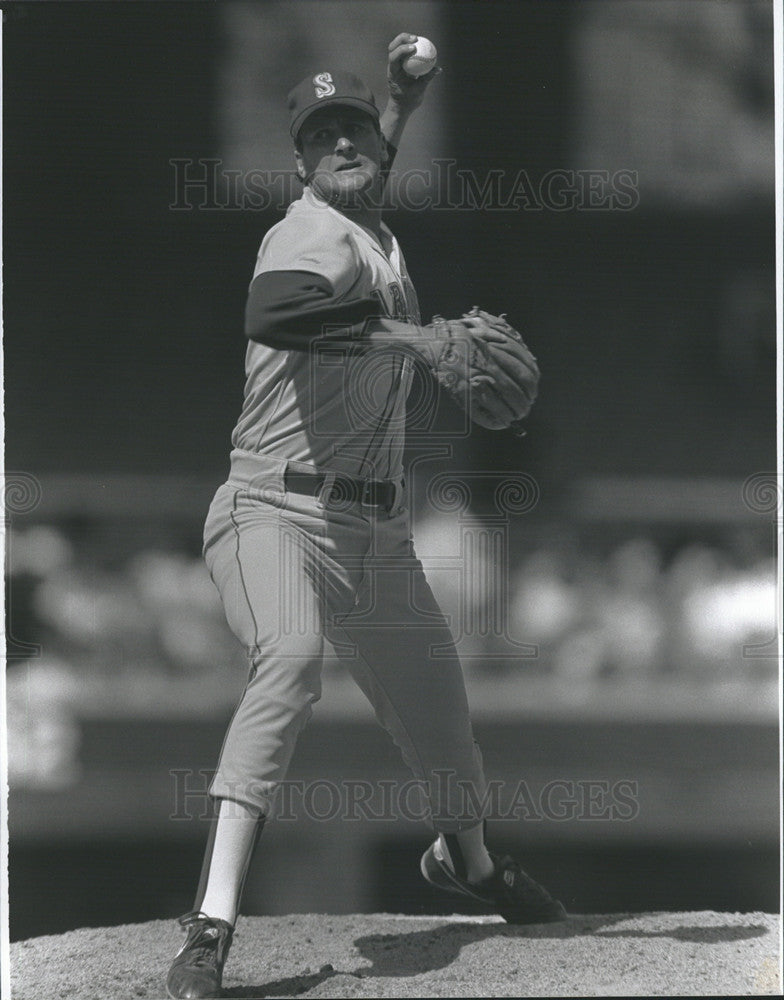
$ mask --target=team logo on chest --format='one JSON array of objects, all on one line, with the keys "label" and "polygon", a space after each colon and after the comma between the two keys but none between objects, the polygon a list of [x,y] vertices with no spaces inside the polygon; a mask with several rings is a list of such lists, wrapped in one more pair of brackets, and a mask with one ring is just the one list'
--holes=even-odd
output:
[{"label": "team logo on chest", "polygon": [[401,321],[405,321],[408,315],[405,297],[401,288],[396,282],[389,282],[388,289],[392,299],[393,304],[392,309],[392,317]]},{"label": "team logo on chest", "polygon": [[316,97],[319,99],[334,95],[336,91],[330,72],[323,72],[315,75],[312,80],[315,90]]}]

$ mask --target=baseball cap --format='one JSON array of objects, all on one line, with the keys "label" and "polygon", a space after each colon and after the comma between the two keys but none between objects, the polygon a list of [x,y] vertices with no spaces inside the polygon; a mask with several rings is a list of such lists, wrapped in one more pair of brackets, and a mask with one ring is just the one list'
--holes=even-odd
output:
[{"label": "baseball cap", "polygon": [[345,105],[357,108],[369,114],[378,122],[380,115],[372,92],[361,79],[352,73],[344,71],[322,71],[306,78],[289,93],[287,103],[291,121],[290,126],[290,134],[295,140],[304,121],[314,112],[325,106],[332,105]]}]

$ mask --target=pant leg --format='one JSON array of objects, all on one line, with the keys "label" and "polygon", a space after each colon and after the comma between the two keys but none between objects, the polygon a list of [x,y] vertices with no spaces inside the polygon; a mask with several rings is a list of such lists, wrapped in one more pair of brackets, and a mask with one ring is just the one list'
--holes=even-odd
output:
[{"label": "pant leg", "polygon": [[415,777],[421,780],[428,798],[432,824],[439,832],[450,833],[473,827],[481,821],[485,783],[481,753],[474,739],[461,666],[447,622],[428,584],[411,542],[407,515],[403,513],[387,520],[382,516],[375,520],[371,551],[367,554],[357,607],[338,621],[348,641],[355,645],[356,654],[346,661],[351,674],[373,705],[377,718],[390,734]]},{"label": "pant leg", "polygon": [[[319,540],[319,512],[296,508],[297,497],[276,504],[275,494],[258,482],[252,491],[229,483],[218,489],[205,525],[205,560],[221,596],[229,625],[247,651],[250,666],[247,684],[229,725],[210,792],[211,796],[240,801],[269,815],[277,784],[285,778],[299,733],[311,717],[313,705],[321,695],[320,673],[323,660],[326,604],[343,609],[353,602],[353,592],[339,565],[333,562]],[[302,507],[315,502],[302,497]]]}]

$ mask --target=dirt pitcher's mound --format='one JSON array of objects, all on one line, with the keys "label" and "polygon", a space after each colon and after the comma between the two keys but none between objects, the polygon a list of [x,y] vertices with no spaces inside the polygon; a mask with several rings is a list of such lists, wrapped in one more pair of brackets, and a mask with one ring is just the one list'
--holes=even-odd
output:
[{"label": "dirt pitcher's mound", "polygon": [[[562,924],[512,927],[497,918],[312,915],[240,918],[223,983],[226,997],[492,997],[624,995],[766,995],[780,992],[779,917],[770,915],[701,912],[571,917]],[[71,998],[78,1000],[154,1000],[165,997],[164,981],[170,961],[182,942],[182,932],[172,920],[80,931],[17,942],[11,946],[12,1000]]]}]

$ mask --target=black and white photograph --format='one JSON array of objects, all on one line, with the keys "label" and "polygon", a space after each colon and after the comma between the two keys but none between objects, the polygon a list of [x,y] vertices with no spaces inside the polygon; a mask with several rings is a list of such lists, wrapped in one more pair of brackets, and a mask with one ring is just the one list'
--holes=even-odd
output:
[{"label": "black and white photograph", "polygon": [[782,211],[782,0],[24,0],[2,3],[2,422],[5,669],[0,673],[0,996],[3,1000],[395,997],[770,996],[782,994]]}]

